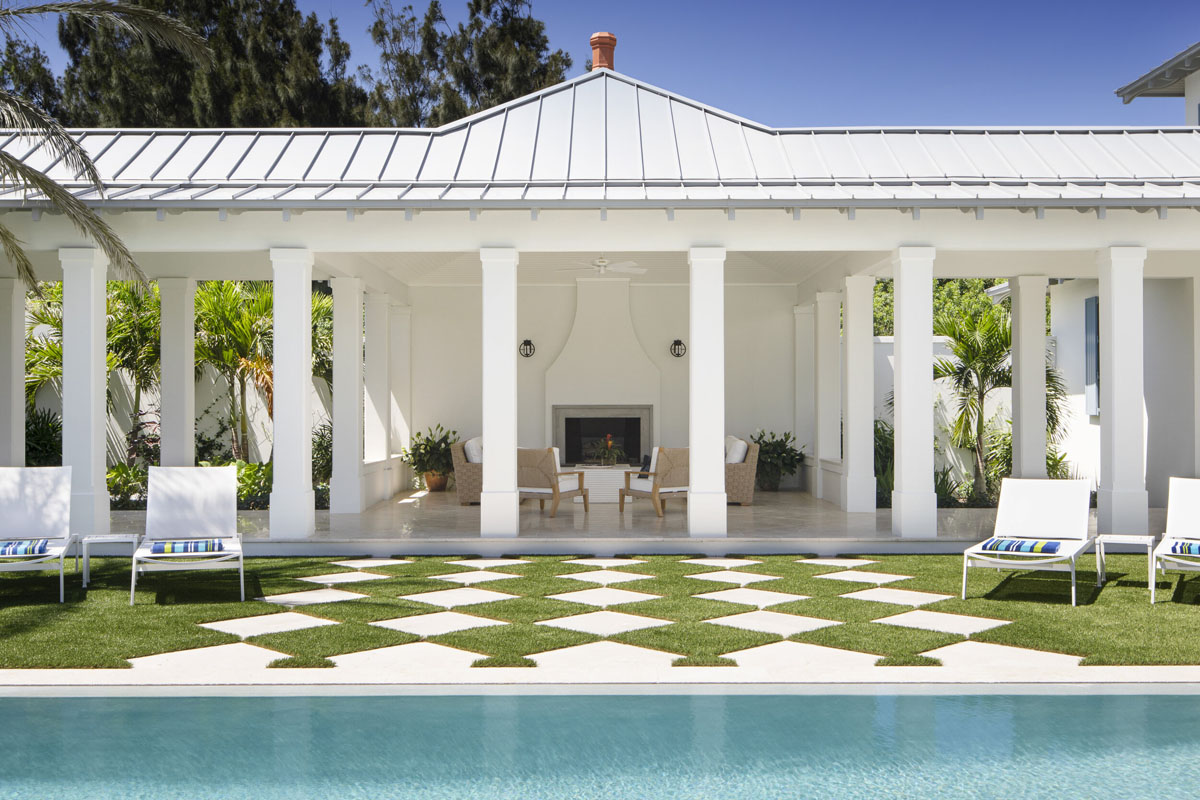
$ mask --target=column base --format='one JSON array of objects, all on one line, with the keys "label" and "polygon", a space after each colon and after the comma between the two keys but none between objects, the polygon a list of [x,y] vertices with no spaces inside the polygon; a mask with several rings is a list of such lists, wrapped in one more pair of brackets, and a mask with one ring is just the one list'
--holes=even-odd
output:
[{"label": "column base", "polygon": [[315,496],[312,490],[295,492],[272,492],[270,496],[269,523],[269,534],[271,539],[306,538],[315,534]]},{"label": "column base", "polygon": [[874,475],[844,475],[842,480],[840,509],[849,513],[863,513],[876,511],[876,481]]},{"label": "column base", "polygon": [[335,477],[330,484],[330,513],[337,514],[361,514],[365,509],[363,485],[361,480],[347,482],[339,481]]},{"label": "column base", "polygon": [[1112,490],[1101,488],[1098,493],[1097,512],[1097,532],[1101,534],[1119,534],[1144,535],[1148,533],[1148,493],[1143,490]]},{"label": "column base", "polygon": [[727,536],[727,494],[723,492],[697,492],[689,491],[687,499],[688,535],[694,538],[723,538]]},{"label": "column base", "polygon": [[892,496],[892,533],[903,538],[934,538],[937,534],[937,497],[935,492],[894,492]]},{"label": "column base", "polygon": [[515,492],[491,492],[483,491],[480,497],[480,536],[486,538],[515,538],[519,532],[519,495]]},{"label": "column base", "polygon": [[101,494],[88,492],[84,493],[71,493],[70,527],[72,534],[105,534],[110,532],[110,513],[108,493]]}]

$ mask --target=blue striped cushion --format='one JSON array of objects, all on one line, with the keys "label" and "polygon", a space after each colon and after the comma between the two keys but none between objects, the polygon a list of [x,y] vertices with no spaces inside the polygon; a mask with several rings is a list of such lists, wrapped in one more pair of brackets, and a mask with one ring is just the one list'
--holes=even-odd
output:
[{"label": "blue striped cushion", "polygon": [[1171,546],[1171,552],[1175,554],[1182,554],[1200,556],[1200,542],[1188,541],[1174,541]]},{"label": "blue striped cushion", "polygon": [[189,540],[167,541],[157,541],[152,544],[151,554],[196,554],[223,551],[225,547],[219,538],[209,540]]},{"label": "blue striped cushion", "polygon": [[48,551],[49,544],[47,539],[40,539],[36,540],[13,540],[0,542],[0,557],[43,555]]},{"label": "blue striped cushion", "polygon": [[983,544],[982,549],[988,551],[1048,554],[1057,554],[1061,542],[1050,540],[1012,539],[993,537]]}]

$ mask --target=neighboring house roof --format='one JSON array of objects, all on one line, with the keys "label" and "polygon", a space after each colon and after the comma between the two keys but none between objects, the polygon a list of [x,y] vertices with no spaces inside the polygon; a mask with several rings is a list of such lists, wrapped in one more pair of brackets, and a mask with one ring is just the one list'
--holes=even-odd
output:
[{"label": "neighboring house roof", "polygon": [[1114,91],[1126,104],[1140,96],[1159,97],[1184,97],[1184,79],[1192,73],[1200,69],[1200,43],[1196,43],[1128,84]]},{"label": "neighboring house roof", "polygon": [[[916,206],[1189,205],[1200,201],[1200,132],[1192,128],[772,128],[717,110],[603,68],[437,129],[81,130],[73,132],[94,158],[107,188],[104,198],[48,156],[38,140],[10,135],[0,147],[63,182],[86,201],[113,207],[420,208],[681,207],[903,207]],[[0,208],[41,198],[0,187]]]}]

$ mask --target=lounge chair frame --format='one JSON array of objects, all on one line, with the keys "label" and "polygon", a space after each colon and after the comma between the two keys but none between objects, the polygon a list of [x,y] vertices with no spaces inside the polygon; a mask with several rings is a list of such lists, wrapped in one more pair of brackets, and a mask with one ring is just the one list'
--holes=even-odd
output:
[{"label": "lounge chair frame", "polygon": [[3,532],[0,536],[0,543],[7,541],[48,539],[46,553],[24,556],[6,556],[0,559],[0,572],[46,571],[53,568],[56,561],[59,577],[59,603],[65,602],[65,557],[75,541],[70,526],[71,484],[71,467],[0,467],[0,518],[3,522]]},{"label": "lounge chair frame", "polygon": [[1165,578],[1168,570],[1180,572],[1200,572],[1200,556],[1172,553],[1171,548],[1176,542],[1200,543],[1200,527],[1197,522],[1200,511],[1200,479],[1170,477],[1166,529],[1162,539],[1154,549],[1151,561],[1152,573],[1149,577],[1152,604],[1156,603],[1156,588],[1159,573]]}]

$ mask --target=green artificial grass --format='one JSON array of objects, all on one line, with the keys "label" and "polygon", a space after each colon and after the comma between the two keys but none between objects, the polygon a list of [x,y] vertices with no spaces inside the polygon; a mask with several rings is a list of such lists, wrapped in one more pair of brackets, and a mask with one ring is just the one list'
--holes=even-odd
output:
[{"label": "green artificial grass", "polygon": [[[855,568],[909,576],[889,587],[951,596],[924,609],[1012,622],[972,636],[974,640],[1076,655],[1090,665],[1200,664],[1200,579],[1182,580],[1177,572],[1159,583],[1159,605],[1149,605],[1144,555],[1110,555],[1108,584],[1097,590],[1091,555],[1080,560],[1078,608],[1069,606],[1069,576],[1055,573],[1004,573],[971,569],[967,601],[959,599],[961,555],[863,555],[876,563]],[[47,573],[0,573],[0,668],[123,668],[130,658],[241,641],[237,637],[200,627],[199,623],[282,612],[288,609],[253,599],[237,602],[236,572],[159,573],[139,580],[135,606],[128,606],[129,558],[97,558],[92,560],[92,586],[82,590],[77,573],[68,571],[66,604],[57,603],[57,575]],[[478,584],[478,588],[509,594],[514,598],[456,608],[454,612],[509,623],[425,638],[380,627],[371,622],[445,611],[419,599],[423,593],[460,587],[431,577],[472,571],[471,567],[451,564],[463,555],[409,557],[413,563],[369,568],[379,579],[338,587],[363,596],[355,600],[298,607],[294,611],[339,624],[253,637],[247,642],[280,653],[272,667],[329,667],[337,655],[425,640],[477,654],[476,666],[534,666],[533,655],[606,638],[534,623],[598,611],[595,607],[548,597],[601,586],[560,576],[591,571],[594,567],[568,563],[577,556],[523,556],[529,563],[491,568],[515,578]],[[677,666],[727,666],[736,663],[728,654],[782,640],[780,636],[712,624],[704,621],[755,610],[750,606],[695,596],[737,586],[689,577],[721,569],[682,562],[693,555],[632,556],[647,563],[622,566],[617,570],[651,577],[612,586],[660,597],[616,606],[611,611],[665,620],[671,624],[606,637],[610,640],[673,654]],[[772,612],[832,620],[842,624],[792,636],[789,640],[871,654],[881,666],[938,664],[927,653],[966,638],[876,622],[911,608],[838,596],[872,585],[815,577],[841,569],[804,563],[798,555],[747,555],[760,563],[734,569],[773,577],[747,586],[756,590],[801,595],[807,598],[768,606]],[[259,558],[246,560],[247,598],[321,588],[298,578],[352,570],[331,564],[337,558]]]}]

